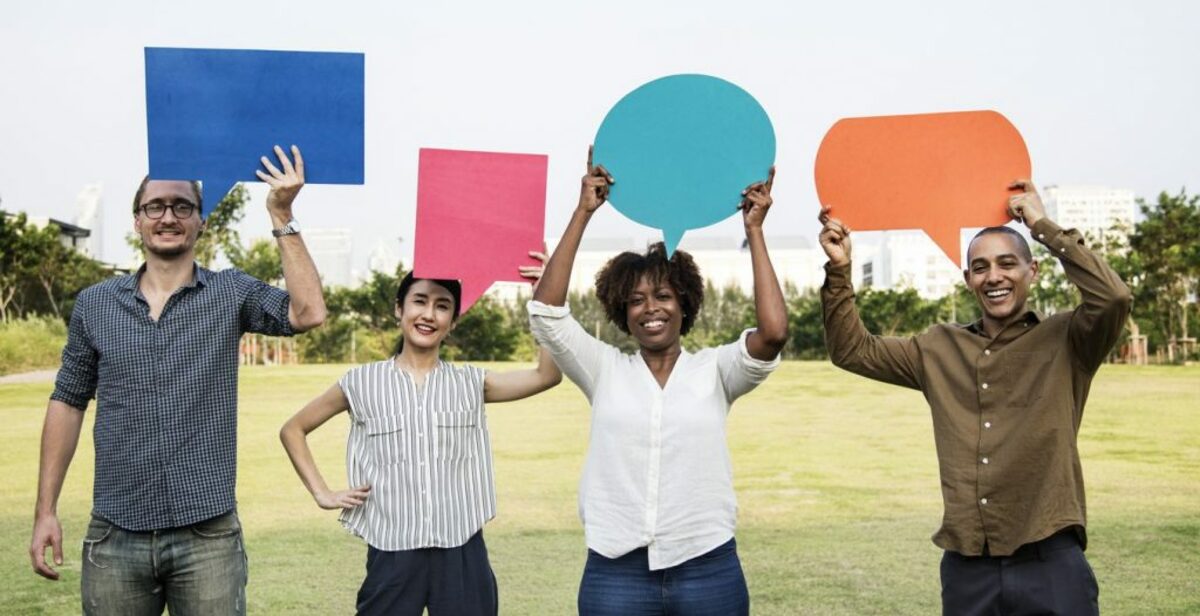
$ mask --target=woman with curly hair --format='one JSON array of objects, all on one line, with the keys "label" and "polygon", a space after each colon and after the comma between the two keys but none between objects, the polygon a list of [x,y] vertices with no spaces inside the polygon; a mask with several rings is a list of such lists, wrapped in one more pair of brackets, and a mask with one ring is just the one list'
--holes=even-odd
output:
[{"label": "woman with curly hair", "polygon": [[703,303],[703,280],[691,256],[678,250],[668,259],[662,243],[651,246],[645,255],[626,251],[610,260],[597,276],[596,291],[611,322],[638,341],[639,351],[629,355],[589,335],[571,316],[565,302],[572,265],[586,225],[605,200],[614,178],[601,166],[593,166],[589,150],[587,174],[583,177],[579,204],[547,267],[529,308],[532,332],[561,369],[586,395],[592,407],[590,439],[578,501],[589,550],[578,597],[580,615],[637,614],[733,615],[749,613],[749,596],[734,541],[736,506],[725,426],[730,403],[762,382],[776,367],[788,333],[784,299],[767,252],[761,224],[772,203],[773,167],[767,180],[747,186],[740,206],[753,266],[757,328],[746,330],[735,342],[690,353],[681,346],[681,337],[691,329]]}]

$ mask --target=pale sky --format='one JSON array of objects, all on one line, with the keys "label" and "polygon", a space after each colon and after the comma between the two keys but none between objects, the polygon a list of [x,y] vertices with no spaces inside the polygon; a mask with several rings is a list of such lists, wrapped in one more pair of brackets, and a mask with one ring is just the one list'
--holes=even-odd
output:
[{"label": "pale sky", "polygon": [[[1200,192],[1200,120],[1200,2],[822,2],[528,2],[210,2],[5,2],[0,12],[0,208],[71,220],[77,195],[85,184],[102,182],[105,208],[103,258],[123,263],[130,255],[122,238],[131,225],[130,198],[147,168],[143,47],[154,46],[362,52],[366,54],[366,186],[306,186],[296,204],[296,216],[306,228],[349,227],[355,236],[354,268],[361,270],[379,238],[411,265],[418,147],[431,147],[549,154],[546,236],[558,237],[574,206],[587,148],[607,110],[628,91],[654,78],[677,73],[707,73],[733,81],[758,98],[776,129],[778,177],[767,234],[815,236],[818,203],[811,173],[817,148],[827,129],[841,117],[983,109],[1000,110],[1021,131],[1030,151],[1037,184],[1095,184],[1126,188],[1151,200],[1160,190]],[[658,236],[606,207],[589,228],[589,237]],[[244,239],[268,236],[263,184],[251,184],[253,201],[241,229]],[[691,234],[734,236],[742,231],[736,218]]]}]

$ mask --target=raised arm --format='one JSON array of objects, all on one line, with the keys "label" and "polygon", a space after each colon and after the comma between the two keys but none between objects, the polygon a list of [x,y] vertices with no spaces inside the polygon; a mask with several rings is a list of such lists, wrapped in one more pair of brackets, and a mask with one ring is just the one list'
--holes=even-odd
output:
[{"label": "raised arm", "polygon": [[261,157],[261,162],[266,171],[256,170],[258,177],[270,186],[267,201],[267,207],[274,229],[282,230],[283,234],[276,233],[286,287],[290,296],[289,319],[292,329],[297,332],[306,331],[322,324],[327,314],[320,280],[314,263],[299,233],[288,229],[282,229],[294,220],[292,209],[293,201],[304,184],[304,163],[299,149],[293,145],[291,151],[295,161],[294,165],[280,146],[275,146],[274,153],[278,158],[282,171],[274,165],[267,156]]},{"label": "raised arm", "polygon": [[566,302],[572,266],[585,228],[596,210],[606,201],[610,185],[616,181],[602,166],[593,166],[592,161],[592,148],[588,147],[587,172],[582,178],[579,202],[563,235],[546,265],[542,279],[535,290],[533,299],[544,304],[555,306],[563,306]]},{"label": "raised arm", "polygon": [[[501,372],[488,371],[485,376],[484,385],[485,402],[502,402],[520,399],[534,395],[555,386],[562,381],[562,373],[553,360],[552,355],[545,347],[539,348],[537,367],[532,369]],[[543,265],[521,266],[519,270],[522,276],[533,280],[533,288],[536,294],[547,258],[544,252],[530,251],[529,255],[541,261]]]},{"label": "raised arm", "polygon": [[1009,214],[1015,219],[1022,220],[1035,240],[1046,246],[1062,263],[1065,275],[1080,291],[1082,302],[1073,312],[1069,328],[1069,339],[1076,354],[1087,369],[1094,372],[1101,365],[1119,338],[1131,309],[1132,295],[1128,287],[1102,257],[1089,250],[1082,235],[1075,229],[1064,230],[1046,216],[1044,206],[1031,181],[1020,178],[1008,187],[1021,192],[1009,198]]},{"label": "raised arm", "polygon": [[787,313],[782,291],[769,256],[762,227],[766,215],[773,202],[771,195],[776,167],[772,166],[767,181],[752,184],[743,192],[744,198],[741,206],[745,231],[751,254],[754,282],[754,292],[757,328],[746,340],[747,352],[756,359],[771,360],[778,356],[787,341]]},{"label": "raised arm", "polygon": [[340,386],[336,384],[310,402],[285,423],[280,432],[280,439],[298,475],[318,505],[324,509],[353,508],[362,505],[369,494],[370,486],[366,485],[338,491],[331,491],[318,469],[307,442],[307,435],[332,417],[348,409],[349,404]]},{"label": "raised arm", "polygon": [[857,310],[851,278],[851,250],[850,229],[839,220],[830,216],[831,208],[824,205],[819,216],[822,226],[819,241],[829,260],[825,266],[826,279],[821,291],[826,344],[832,362],[838,367],[869,378],[916,389],[921,389],[922,376],[918,350],[912,338],[890,337],[873,335],[866,329]]}]

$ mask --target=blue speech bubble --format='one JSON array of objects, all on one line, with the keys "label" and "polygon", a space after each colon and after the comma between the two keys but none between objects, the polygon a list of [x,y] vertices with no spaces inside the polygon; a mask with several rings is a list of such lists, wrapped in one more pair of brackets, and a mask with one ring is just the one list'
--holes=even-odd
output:
[{"label": "blue speech bubble", "polygon": [[307,184],[362,184],[364,180],[364,54],[354,53],[297,52],[273,51],[163,48],[147,48],[145,54],[149,173],[154,179],[201,180],[205,194],[203,215],[207,215],[238,181],[258,181],[259,158],[265,154],[278,166],[271,148],[280,144],[290,157],[289,145],[298,145],[305,160]]},{"label": "blue speech bubble", "polygon": [[604,166],[616,179],[608,198],[616,209],[634,221],[662,230],[668,255],[672,254],[686,230],[712,225],[736,213],[742,198],[741,191],[752,182],[765,180],[774,161],[776,147],[774,131],[766,112],[750,94],[728,81],[706,75],[687,74],[664,77],[642,85],[622,98],[605,116],[594,141],[593,161]]}]

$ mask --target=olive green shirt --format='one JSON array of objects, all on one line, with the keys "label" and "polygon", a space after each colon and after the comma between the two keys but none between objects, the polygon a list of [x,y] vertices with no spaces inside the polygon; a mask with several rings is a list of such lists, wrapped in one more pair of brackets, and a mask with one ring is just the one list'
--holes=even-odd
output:
[{"label": "olive green shirt", "polygon": [[966,555],[1007,556],[1024,544],[1041,540],[1064,528],[1076,527],[1085,548],[1086,503],[1076,439],[1092,378],[1117,341],[1130,310],[1131,296],[1126,286],[1104,260],[1088,250],[1078,230],[1064,230],[1045,218],[1032,227],[1032,237],[1046,245],[1062,262],[1067,278],[1079,288],[1083,302],[1072,311],[1043,318],[1030,310],[991,339],[985,335],[981,321],[969,325],[939,324],[914,337],[879,337],[867,332],[856,309],[849,265],[837,268],[827,264],[822,296],[827,347],[834,365],[863,376],[922,391],[931,408],[944,504],[944,519],[933,540],[939,547]]}]

